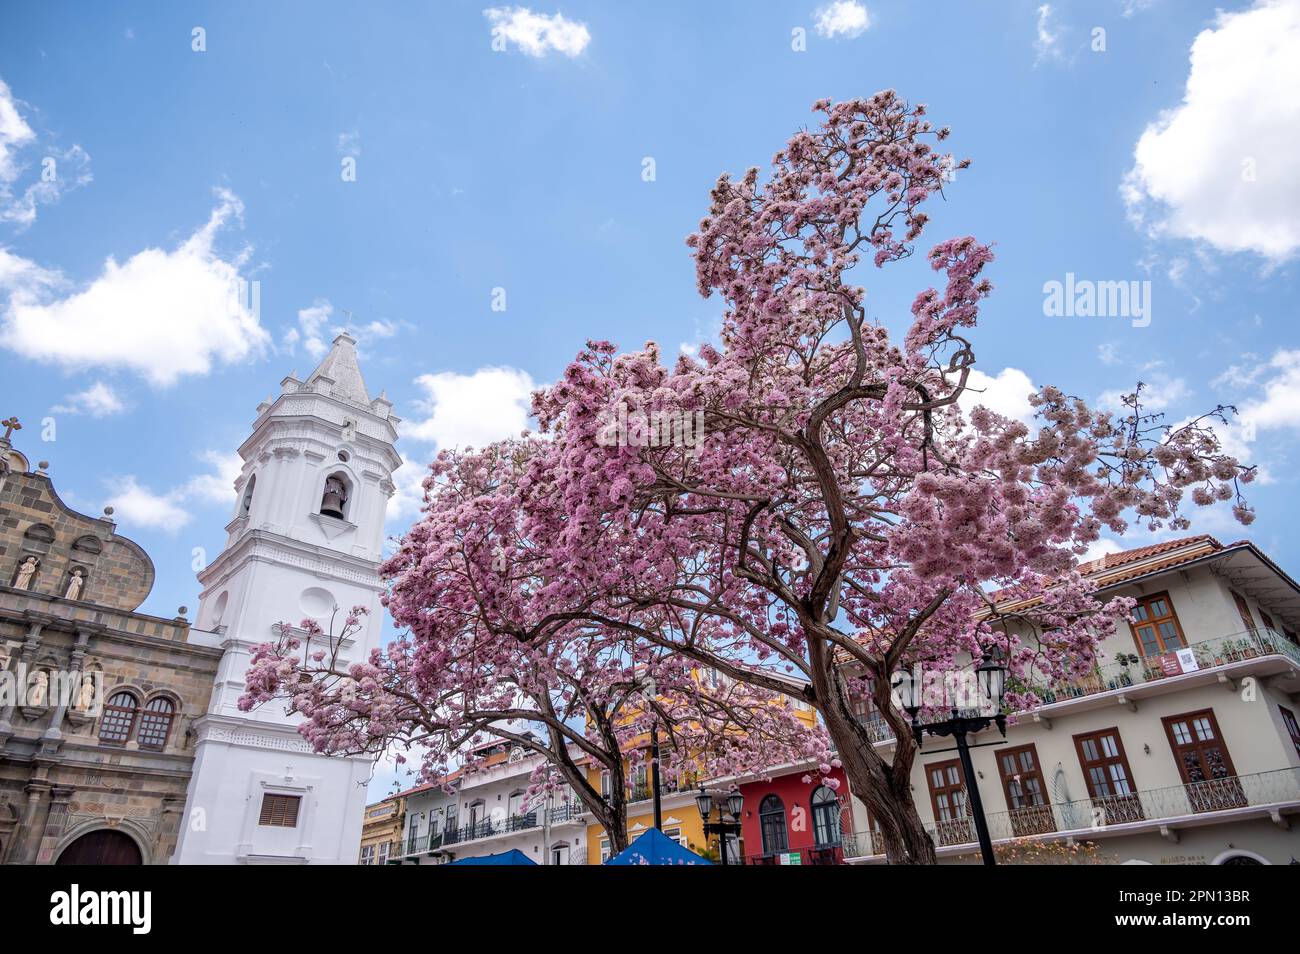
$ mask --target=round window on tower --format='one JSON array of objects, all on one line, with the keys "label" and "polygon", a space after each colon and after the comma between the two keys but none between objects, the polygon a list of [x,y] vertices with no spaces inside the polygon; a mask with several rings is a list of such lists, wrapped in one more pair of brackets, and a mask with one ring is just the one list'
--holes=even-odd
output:
[{"label": "round window on tower", "polygon": [[349,453],[345,450],[339,450],[337,454],[338,460],[342,462],[347,462],[350,458]]}]

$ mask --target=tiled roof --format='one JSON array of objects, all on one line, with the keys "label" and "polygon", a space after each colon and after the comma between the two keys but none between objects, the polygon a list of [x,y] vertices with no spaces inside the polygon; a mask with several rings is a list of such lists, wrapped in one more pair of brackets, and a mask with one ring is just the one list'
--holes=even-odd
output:
[{"label": "tiled roof", "polygon": [[[1106,555],[1097,559],[1080,563],[1077,570],[1100,588],[1106,588],[1170,569],[1225,549],[1224,545],[1211,535],[1203,534],[1171,540]],[[1017,606],[1032,605],[1036,600],[1019,603],[1011,602],[1000,608],[1005,609]],[[992,600],[997,603],[1006,591],[1001,589],[990,594]]]},{"label": "tiled roof", "polygon": [[1213,545],[1215,549],[1221,548],[1221,544],[1210,535],[1198,535],[1131,549],[1112,554],[1105,554],[1101,558],[1080,563],[1078,567],[1080,573],[1086,576],[1098,571],[1117,568],[1164,553],[1175,551],[1194,543],[1206,542]]}]

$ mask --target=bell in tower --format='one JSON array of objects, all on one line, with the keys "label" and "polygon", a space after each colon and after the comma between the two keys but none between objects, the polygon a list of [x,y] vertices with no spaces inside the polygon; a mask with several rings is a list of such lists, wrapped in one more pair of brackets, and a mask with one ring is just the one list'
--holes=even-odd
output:
[{"label": "bell in tower", "polygon": [[329,516],[341,520],[345,519],[345,508],[348,497],[346,484],[342,478],[336,475],[332,475],[326,478],[321,504],[320,513],[324,516]]}]

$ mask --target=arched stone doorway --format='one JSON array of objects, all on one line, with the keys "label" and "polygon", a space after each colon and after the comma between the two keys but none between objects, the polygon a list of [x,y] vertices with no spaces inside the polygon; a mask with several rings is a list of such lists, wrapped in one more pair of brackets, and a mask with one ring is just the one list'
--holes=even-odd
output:
[{"label": "arched stone doorway", "polygon": [[131,837],[121,832],[108,829],[98,829],[82,835],[65,848],[56,861],[56,865],[88,865],[93,866],[116,865],[139,865],[143,863],[139,847]]}]

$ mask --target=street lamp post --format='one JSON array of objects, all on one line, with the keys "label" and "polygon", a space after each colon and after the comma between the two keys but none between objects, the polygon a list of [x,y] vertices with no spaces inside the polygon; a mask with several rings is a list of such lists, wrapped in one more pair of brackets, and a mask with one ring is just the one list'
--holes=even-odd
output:
[{"label": "street lamp post", "polygon": [[[718,805],[718,818],[716,822],[711,820],[713,805],[713,796],[702,787],[695,799],[698,810],[703,821],[703,830],[706,838],[718,833],[720,846],[720,863],[724,866],[728,865],[727,836],[733,834],[739,836],[741,829],[741,813],[743,809],[743,796],[738,792],[730,793],[725,800],[725,808],[721,799]],[[726,820],[725,814],[733,816],[731,821]]]},{"label": "street lamp post", "polygon": [[926,733],[936,736],[950,736],[954,739],[962,768],[984,865],[996,865],[996,860],[970,753],[969,736],[995,724],[1004,739],[1006,735],[1006,714],[1002,711],[1007,671],[1000,653],[995,650],[984,655],[982,663],[976,670],[978,686],[986,706],[991,706],[996,710],[994,715],[970,714],[953,707],[947,720],[923,724],[918,721],[919,706],[915,687],[906,709],[911,719],[913,735],[919,748]]},{"label": "street lamp post", "polygon": [[655,707],[657,700],[657,683],[652,675],[644,680],[641,695],[650,716],[651,765],[650,773],[652,790],[654,827],[662,832],[662,814],[659,761],[659,745]]},{"label": "street lamp post", "polygon": [[654,827],[662,832],[662,814],[659,759],[659,746],[657,728],[657,722],[651,721],[651,779],[653,798],[653,809]]}]

